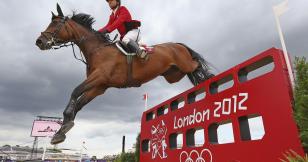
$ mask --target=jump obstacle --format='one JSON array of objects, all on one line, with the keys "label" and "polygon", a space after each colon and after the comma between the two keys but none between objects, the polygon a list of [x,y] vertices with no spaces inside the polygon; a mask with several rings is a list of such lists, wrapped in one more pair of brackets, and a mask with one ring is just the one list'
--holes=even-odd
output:
[{"label": "jump obstacle", "polygon": [[[305,155],[299,137],[297,126],[293,117],[292,100],[293,102],[292,91],[287,69],[282,51],[276,48],[272,48],[186,91],[144,112],[141,119],[140,154],[140,161],[143,162],[277,162],[284,158],[284,154],[288,151],[292,150],[296,152],[300,155]],[[223,128],[229,128],[227,133],[228,137],[221,136]],[[261,75],[257,75],[263,67],[266,72]],[[259,121],[257,126],[251,123],[254,119]],[[201,142],[196,136],[197,132],[201,137]]]}]

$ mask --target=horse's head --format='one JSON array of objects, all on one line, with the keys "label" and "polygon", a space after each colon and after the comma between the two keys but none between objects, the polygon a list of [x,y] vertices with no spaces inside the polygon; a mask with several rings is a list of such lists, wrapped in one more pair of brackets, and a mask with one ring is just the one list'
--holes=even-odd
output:
[{"label": "horse's head", "polygon": [[57,9],[58,15],[56,16],[52,11],[52,20],[45,31],[41,32],[41,34],[36,41],[36,45],[42,50],[46,50],[50,49],[54,46],[58,46],[65,43],[69,42],[71,37],[69,32],[67,28],[67,23],[69,19],[69,18],[64,16],[60,6],[57,3]]}]

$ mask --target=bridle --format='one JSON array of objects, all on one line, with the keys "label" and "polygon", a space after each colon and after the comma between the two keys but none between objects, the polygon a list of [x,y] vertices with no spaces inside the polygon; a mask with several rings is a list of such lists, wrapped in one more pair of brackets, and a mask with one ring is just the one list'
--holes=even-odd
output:
[{"label": "bridle", "polygon": [[[75,59],[76,59],[82,62],[89,68],[89,66],[82,54],[81,50],[80,49],[80,54],[81,58],[78,58],[76,55],[74,47],[75,44],[79,44],[83,42],[85,39],[86,38],[82,37],[78,40],[77,41],[73,39],[71,40],[65,41],[61,39],[58,38],[58,35],[62,28],[65,27],[66,32],[69,33],[69,32],[66,25],[65,26],[66,21],[70,18],[66,17],[61,17],[61,18],[57,25],[55,30],[53,32],[47,31],[41,32],[41,35],[47,39],[47,45],[51,46],[51,49],[57,50],[63,47],[66,47],[71,46],[72,48]],[[48,36],[49,34],[49,38]],[[74,43],[75,42],[77,43]]]},{"label": "bridle", "polygon": [[[66,30],[68,33],[67,26],[66,28],[65,24],[68,18],[66,17],[63,18],[61,18],[61,19],[58,23],[56,27],[56,30],[52,31],[54,32],[47,31],[41,32],[41,35],[47,39],[48,40],[47,43],[49,46],[52,46],[52,49],[59,49],[58,47],[62,45],[67,43],[67,42],[71,42],[69,41],[66,42],[62,40],[58,38],[58,35],[61,30],[63,27],[64,25]],[[49,34],[49,38],[48,36]]]},{"label": "bridle", "polygon": [[[83,62],[89,69],[89,66],[84,57],[81,50],[80,51],[80,57],[82,58],[78,58],[76,55],[74,47],[75,44],[80,44],[87,39],[84,37],[82,37],[78,40],[70,39],[72,40],[65,41],[61,39],[58,38],[58,35],[62,28],[65,27],[66,32],[69,33],[69,30],[68,30],[66,25],[65,24],[67,20],[69,20],[70,19],[66,16],[67,17],[59,17],[61,18],[57,25],[55,30],[53,32],[47,31],[41,32],[41,35],[47,39],[47,45],[51,46],[51,49],[55,50],[59,49],[63,47],[67,47],[71,46],[75,59],[80,61]],[[115,36],[114,39],[110,39],[110,37],[105,35],[105,39],[109,42],[104,46],[109,46],[115,43],[115,39],[116,40],[118,35]],[[48,36],[49,34],[49,38]]]}]

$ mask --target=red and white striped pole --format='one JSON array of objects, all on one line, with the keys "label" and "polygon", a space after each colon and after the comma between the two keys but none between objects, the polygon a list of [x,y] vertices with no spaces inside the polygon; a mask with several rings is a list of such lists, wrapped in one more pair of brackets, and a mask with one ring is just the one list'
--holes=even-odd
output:
[{"label": "red and white striped pole", "polygon": [[144,108],[145,112],[146,111],[148,106],[147,103],[148,105],[147,101],[148,103],[148,94],[146,93],[144,94],[143,95],[143,100],[145,101]]}]

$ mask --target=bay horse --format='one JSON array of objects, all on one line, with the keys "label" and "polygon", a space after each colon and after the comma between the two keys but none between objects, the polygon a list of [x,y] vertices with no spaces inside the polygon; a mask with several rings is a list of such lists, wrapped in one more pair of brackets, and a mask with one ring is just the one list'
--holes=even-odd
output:
[{"label": "bay horse", "polygon": [[[110,87],[122,88],[129,87],[138,87],[147,82],[159,76],[163,76],[169,83],[175,83],[187,75],[194,86],[214,76],[209,70],[207,63],[201,56],[190,48],[183,44],[177,43],[166,43],[154,45],[154,50],[147,61],[142,60],[133,56],[130,70],[126,57],[104,34],[103,36],[92,28],[92,24],[94,23],[94,19],[89,15],[81,13],[77,14],[75,13],[70,17],[64,15],[58,3],[57,8],[58,16],[52,12],[52,21],[44,32],[43,31],[36,41],[36,45],[42,50],[48,50],[55,47],[64,46],[68,43],[76,44],[83,53],[87,67],[86,71],[87,77],[84,81],[73,90],[68,104],[63,113],[63,123],[61,127],[53,137],[50,144],[57,144],[63,142],[66,138],[65,134],[74,126],[74,120],[77,114],[83,107],[97,96],[102,94]],[[132,73],[128,75],[129,70]]]}]

